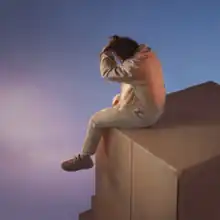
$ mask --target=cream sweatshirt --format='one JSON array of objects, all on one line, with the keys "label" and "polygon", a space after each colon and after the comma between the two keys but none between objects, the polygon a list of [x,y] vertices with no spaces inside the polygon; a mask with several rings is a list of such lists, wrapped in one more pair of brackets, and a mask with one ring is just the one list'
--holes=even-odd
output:
[{"label": "cream sweatshirt", "polygon": [[156,56],[151,50],[150,48],[145,45],[140,45],[136,53],[132,58],[125,60],[122,64],[118,65],[115,60],[113,55],[109,55],[108,53],[101,53],[100,70],[101,74],[103,78],[112,81],[117,82],[121,84],[121,88],[118,108],[123,109],[127,105],[133,104],[136,106],[140,107],[144,110],[149,103],[159,110],[163,109],[165,103],[165,99],[166,93],[163,80],[161,64]]}]

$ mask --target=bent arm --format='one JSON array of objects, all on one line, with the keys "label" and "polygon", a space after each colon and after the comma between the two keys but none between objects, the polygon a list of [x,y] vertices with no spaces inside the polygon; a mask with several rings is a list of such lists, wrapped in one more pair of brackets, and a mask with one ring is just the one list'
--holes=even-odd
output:
[{"label": "bent arm", "polygon": [[123,64],[119,65],[118,66],[113,56],[108,56],[107,54],[103,53],[102,55],[101,53],[100,68],[101,76],[105,79],[111,81],[128,83],[134,80],[135,76],[135,72],[137,68],[137,66],[133,59],[126,60]]}]

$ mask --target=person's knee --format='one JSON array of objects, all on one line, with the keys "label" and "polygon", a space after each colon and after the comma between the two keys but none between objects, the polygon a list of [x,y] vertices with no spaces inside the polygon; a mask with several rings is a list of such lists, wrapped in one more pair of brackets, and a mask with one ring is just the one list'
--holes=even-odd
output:
[{"label": "person's knee", "polygon": [[90,117],[89,121],[90,125],[94,128],[96,127],[100,127],[101,123],[102,125],[99,114],[98,113],[98,112],[94,114]]},{"label": "person's knee", "polygon": [[101,111],[99,112],[97,112],[90,117],[90,118],[89,122],[93,128],[94,127],[100,128],[105,127],[105,120],[102,120],[104,119],[102,118],[106,116],[102,114],[103,112]]},{"label": "person's knee", "polygon": [[89,126],[93,127],[93,128],[97,127],[96,124],[95,119],[95,117],[96,116],[92,115],[89,120]]}]

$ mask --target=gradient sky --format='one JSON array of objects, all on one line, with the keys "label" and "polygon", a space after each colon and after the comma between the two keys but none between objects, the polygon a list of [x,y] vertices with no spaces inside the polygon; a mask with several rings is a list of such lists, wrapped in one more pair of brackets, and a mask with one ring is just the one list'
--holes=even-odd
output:
[{"label": "gradient sky", "polygon": [[90,1],[44,0],[0,0],[0,7],[0,219],[9,220],[71,220],[77,220],[78,213],[89,208],[90,197],[94,192],[94,170],[71,174],[60,171],[60,161],[67,158],[80,151],[87,122],[91,114],[100,109],[109,106],[112,98],[119,90],[118,84],[109,83],[102,80],[99,73],[99,52],[105,44],[109,35],[115,34],[129,36],[141,43],[147,43],[156,51],[163,64],[167,91],[172,92],[188,86],[210,80],[220,83],[220,69],[219,65],[220,53],[220,18],[219,14],[220,2],[215,0],[184,0],[127,1],[114,0],[110,1],[94,0]]}]

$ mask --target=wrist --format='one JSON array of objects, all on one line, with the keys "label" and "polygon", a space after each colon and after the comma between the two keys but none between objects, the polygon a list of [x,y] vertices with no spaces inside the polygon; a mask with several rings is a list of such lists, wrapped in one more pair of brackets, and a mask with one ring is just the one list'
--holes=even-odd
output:
[{"label": "wrist", "polygon": [[114,57],[113,53],[109,51],[104,51],[100,53],[100,58],[106,58],[106,57],[111,59],[114,60],[115,60]]}]

